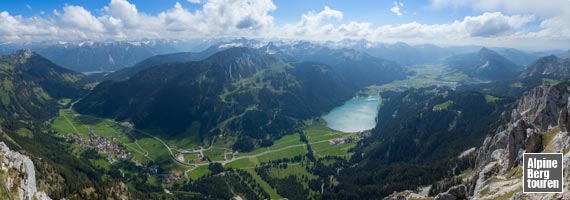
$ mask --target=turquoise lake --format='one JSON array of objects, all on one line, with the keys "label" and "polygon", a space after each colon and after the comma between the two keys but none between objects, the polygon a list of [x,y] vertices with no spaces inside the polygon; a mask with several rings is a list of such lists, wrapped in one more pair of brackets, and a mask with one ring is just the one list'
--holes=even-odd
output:
[{"label": "turquoise lake", "polygon": [[323,116],[326,123],[326,126],[332,129],[345,132],[357,132],[373,128],[376,124],[376,118],[381,100],[380,96],[371,96],[369,97],[357,97],[347,101],[342,105],[333,109],[327,114]]}]

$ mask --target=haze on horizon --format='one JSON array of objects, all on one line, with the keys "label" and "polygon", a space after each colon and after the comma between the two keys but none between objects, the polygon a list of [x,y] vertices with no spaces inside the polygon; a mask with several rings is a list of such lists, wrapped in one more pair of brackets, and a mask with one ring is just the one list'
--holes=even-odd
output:
[{"label": "haze on horizon", "polygon": [[477,45],[511,47],[533,50],[560,49],[568,48],[570,41],[570,5],[570,1],[564,0],[538,1],[528,0],[507,0],[495,1],[473,0],[433,0],[420,2],[403,0],[399,1],[370,1],[362,2],[336,1],[328,0],[324,1],[244,0],[175,0],[161,1],[160,6],[153,2],[134,0],[86,1],[48,1],[31,0],[3,2],[0,8],[0,43],[35,42],[43,41],[112,40],[161,39],[198,39],[228,37],[240,37],[274,39],[293,39],[317,41],[351,39],[364,39],[376,42],[394,43],[399,41],[414,44],[431,43],[444,46],[455,45]]}]

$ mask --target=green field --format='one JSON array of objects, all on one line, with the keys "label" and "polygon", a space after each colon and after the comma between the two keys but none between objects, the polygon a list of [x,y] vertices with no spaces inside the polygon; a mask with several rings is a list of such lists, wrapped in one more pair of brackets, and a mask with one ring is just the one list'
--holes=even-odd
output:
[{"label": "green field", "polygon": [[187,173],[187,175],[190,179],[194,179],[195,180],[201,177],[208,175],[210,172],[209,168],[208,170],[208,165],[203,165],[205,166],[200,166]]},{"label": "green field", "polygon": [[265,181],[256,173],[254,169],[250,168],[251,169],[246,169],[244,170],[251,174],[257,183],[260,184],[263,189],[268,193],[269,193],[271,199],[283,199],[272,186],[271,186]]},{"label": "green field", "polygon": [[154,161],[152,160],[151,160],[144,155],[146,155],[146,151],[141,149],[138,145],[134,143],[129,143],[131,144],[126,144],[125,146],[127,150],[127,151],[131,152],[134,158],[138,161],[144,163],[151,161]]},{"label": "green field", "polygon": [[207,157],[211,159],[213,161],[219,161],[223,160],[224,156],[224,152],[225,150],[221,148],[215,147],[212,148],[203,152],[205,157]]},{"label": "green field", "polygon": [[95,133],[102,136],[113,137],[118,137],[121,141],[128,142],[129,138],[122,132],[125,132],[125,128],[122,127],[109,120],[105,120],[93,117],[77,114],[72,111],[68,110],[60,110],[58,117],[55,118],[52,123],[52,128],[57,131],[58,134],[80,133],[87,137],[89,133],[88,127],[91,127]]},{"label": "green field", "polygon": [[[304,156],[307,152],[307,147],[300,140],[299,134],[291,134],[293,135],[288,135],[278,140],[270,147],[266,147],[258,148],[250,152],[243,153],[239,153],[237,157],[245,156],[249,156],[249,157],[236,160],[226,164],[225,168],[239,168],[243,169],[252,168],[263,163],[286,158],[292,159],[296,156]],[[314,123],[305,129],[305,133],[312,148],[317,157],[323,157],[328,155],[335,156],[340,156],[346,158],[349,156],[348,150],[354,146],[354,143],[347,143],[335,145],[330,145],[329,141],[333,139],[350,137],[356,135],[351,133],[345,133],[333,130],[325,126],[321,123]]]},{"label": "green field", "polygon": [[[79,114],[69,110],[61,110],[58,117],[52,120],[52,128],[60,135],[80,133],[87,137],[89,136],[88,127],[92,128],[95,134],[109,138],[113,138],[128,150],[138,162],[145,163],[153,161],[168,173],[180,172],[186,174],[188,178],[196,180],[211,173],[207,165],[201,165],[197,167],[188,166],[174,161],[167,147],[154,137],[149,136],[149,134],[160,136],[151,130],[144,130],[148,133],[126,128],[109,119],[103,119]],[[255,172],[255,168],[265,163],[287,158],[292,159],[296,156],[303,156],[308,153],[307,144],[301,141],[301,133],[293,133],[274,141],[273,145],[266,147],[259,147],[249,152],[239,152],[236,159],[224,165],[225,168],[236,168],[246,170],[262,187],[274,199],[282,199],[275,189],[265,181]],[[354,147],[354,143],[331,145],[330,141],[334,139],[352,137],[356,137],[355,133],[344,133],[327,128],[322,122],[315,122],[308,126],[304,131],[316,157],[322,157],[330,155],[346,158],[350,157],[349,149]],[[201,146],[209,149],[203,151],[204,155],[213,161],[224,161],[224,151],[231,152],[231,146],[235,138],[223,136],[216,136],[212,147],[209,147],[213,137],[203,142],[196,142],[196,138],[189,137],[177,140],[166,138],[159,138],[171,146],[174,155],[180,155],[183,149],[194,148]],[[316,175],[310,174],[300,163],[288,162],[288,169],[272,168],[270,173],[277,178],[283,178],[290,175],[303,176],[313,179]],[[100,169],[109,170],[112,165],[103,159],[89,160],[93,165]],[[199,158],[197,153],[182,153],[185,163],[192,164]],[[74,154],[79,156],[83,150],[78,144],[70,144],[71,149]],[[21,135],[28,135],[27,130],[21,130]],[[158,184],[158,180],[154,178],[150,181]],[[308,183],[303,182],[303,186],[307,188]],[[234,159],[229,154],[227,159]]]},{"label": "green field", "polygon": [[22,137],[34,138],[32,137],[34,137],[33,132],[26,128],[19,128],[18,130],[17,128],[16,134]]},{"label": "green field", "polygon": [[478,79],[472,78],[465,74],[456,70],[449,70],[446,66],[442,65],[421,65],[417,66],[412,66],[407,69],[416,74],[410,76],[403,80],[397,80],[387,84],[381,86],[379,90],[386,91],[402,91],[411,88],[420,88],[432,86],[444,86],[448,87],[455,88],[460,85],[467,84],[473,84],[487,82]]},{"label": "green field", "polygon": [[445,102],[444,102],[440,104],[434,105],[433,110],[434,111],[436,111],[447,110],[449,106],[453,105],[454,102],[450,100]]},{"label": "green field", "polygon": [[334,139],[337,138],[342,138],[350,136],[352,134],[346,133],[345,133],[331,129],[325,126],[324,124],[320,123],[316,123],[312,125],[305,129],[305,133],[309,142],[311,143],[316,142]]},{"label": "green field", "polygon": [[305,146],[294,146],[296,147],[286,149],[286,150],[277,151],[262,155],[257,157],[258,158],[260,162],[265,163],[263,162],[268,162],[273,160],[277,160],[285,158],[292,158],[299,155],[303,155],[307,153],[307,150]]},{"label": "green field", "polygon": [[345,143],[339,144],[332,146],[327,142],[325,142],[320,143],[312,144],[312,148],[314,153],[316,157],[335,156],[339,156],[348,158],[349,154],[349,149],[354,147],[357,144],[353,143]]},{"label": "green field", "polygon": [[286,168],[282,168],[274,167],[270,168],[269,173],[271,177],[280,178],[285,178],[289,176],[301,176],[305,175],[306,176],[310,179],[314,179],[318,177],[317,176],[312,174],[306,170],[306,168],[298,164],[289,164]]},{"label": "green field", "polygon": [[137,142],[142,148],[148,152],[150,157],[155,160],[159,160],[170,159],[170,155],[168,151],[164,145],[158,141],[152,138],[146,137],[148,138],[142,138],[137,140]]},{"label": "green field", "polygon": [[501,99],[501,98],[490,95],[485,95],[485,98],[487,103],[491,103]]},{"label": "green field", "polygon": [[[159,141],[139,133],[137,133],[119,125],[112,121],[107,119],[103,119],[79,114],[67,109],[60,110],[59,115],[53,119],[51,126],[58,134],[62,135],[78,133],[83,134],[87,139],[89,136],[88,126],[92,128],[95,134],[111,139],[113,138],[127,149],[138,162],[145,163],[151,160],[144,155],[148,155],[154,161],[168,159],[170,159],[169,153],[166,148]],[[75,148],[74,149],[72,144],[72,151],[77,155],[80,153],[81,149]],[[98,165],[102,165],[101,161],[98,161]]]},{"label": "green field", "polygon": [[226,168],[231,168],[244,169],[253,168],[260,164],[259,159],[258,161],[257,157],[252,157],[250,158],[245,158],[233,161],[229,163],[224,166]]},{"label": "green field", "polygon": [[240,153],[239,156],[247,156],[259,154],[270,150],[276,150],[294,145],[298,145],[303,144],[300,140],[300,136],[297,132],[295,134],[283,136],[281,139],[274,141],[274,145],[267,147],[262,147],[254,149],[253,151]]},{"label": "green field", "polygon": [[333,130],[327,127],[323,124],[316,123],[308,127],[305,131],[307,135],[308,140],[311,144],[314,153],[316,157],[333,156],[337,156],[346,157],[349,155],[348,150],[356,145],[353,143],[347,143],[332,145],[328,141],[339,138],[345,138],[357,135],[350,133],[345,133],[338,131]]}]

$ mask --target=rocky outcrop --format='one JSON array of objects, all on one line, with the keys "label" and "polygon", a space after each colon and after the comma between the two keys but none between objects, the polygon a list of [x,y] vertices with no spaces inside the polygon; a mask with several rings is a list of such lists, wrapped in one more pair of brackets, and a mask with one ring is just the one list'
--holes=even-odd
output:
[{"label": "rocky outcrop", "polygon": [[[570,126],[570,104],[560,111],[560,114],[558,122],[559,126],[561,132],[569,132]],[[568,99],[568,102],[570,102],[570,99]]]},{"label": "rocky outcrop", "polygon": [[[556,194],[523,194],[521,190],[522,173],[521,162],[523,153],[552,152],[560,152],[565,153],[565,158],[570,157],[568,150],[570,146],[570,137],[568,133],[570,126],[570,83],[564,82],[554,86],[540,86],[526,93],[521,97],[517,106],[513,111],[510,122],[499,128],[495,134],[487,137],[477,152],[474,173],[469,190],[469,195],[475,199],[493,199],[501,197],[506,197],[516,199],[554,199],[562,197],[570,198],[567,194],[563,196]],[[565,182],[570,179],[570,174],[566,174]]]},{"label": "rocky outcrop", "polygon": [[[570,89],[567,82],[554,86],[540,86],[526,93],[521,97],[517,106],[512,112],[510,123],[505,124],[493,135],[486,138],[482,146],[477,153],[476,169],[480,170],[488,163],[502,159],[505,161],[505,166],[501,171],[503,172],[517,166],[523,152],[540,152],[543,148],[542,140],[540,133],[548,130],[560,124],[561,131],[565,132],[570,126],[570,113],[568,108],[570,99]],[[497,156],[498,154],[504,154],[503,158]]]},{"label": "rocky outcrop", "polygon": [[467,190],[465,186],[463,185],[458,185],[460,186],[455,186],[449,189],[447,192],[438,194],[434,199],[435,200],[463,200],[468,199],[467,194]]},{"label": "rocky outcrop", "polygon": [[[462,178],[462,184],[451,188],[446,192],[439,194],[434,198],[438,200],[457,199],[475,199],[479,200],[508,199],[514,200],[523,199],[543,200],[558,199],[570,199],[570,167],[564,167],[564,194],[552,193],[522,193],[522,181],[523,171],[521,161],[524,153],[536,153],[543,152],[564,154],[564,166],[570,166],[570,80],[553,86],[543,85],[525,93],[520,99],[515,109],[511,113],[509,122],[499,126],[491,135],[486,138],[483,143],[475,152],[475,165],[472,172],[466,172],[453,178]],[[386,199],[407,199],[411,196],[405,191],[390,195]]]},{"label": "rocky outcrop", "polygon": [[26,200],[46,200],[50,199],[45,193],[37,190],[36,183],[35,168],[33,163],[30,158],[17,152],[11,150],[2,142],[0,142],[0,179],[1,177],[5,188],[9,189],[11,194],[17,194],[17,196],[11,196],[15,199]]},{"label": "rocky outcrop", "polygon": [[519,164],[522,157],[522,153],[526,152],[531,153],[535,153],[539,151],[542,147],[542,141],[538,131],[533,125],[523,119],[519,119],[521,120],[516,121],[508,133],[506,153],[507,153],[507,162],[506,169],[509,169]]},{"label": "rocky outcrop", "polygon": [[542,85],[526,93],[521,97],[515,112],[518,112],[522,118],[526,118],[529,122],[538,128],[543,131],[547,130],[551,127],[558,125],[559,115],[562,109],[566,107],[570,93],[567,84],[563,83],[555,86]]}]

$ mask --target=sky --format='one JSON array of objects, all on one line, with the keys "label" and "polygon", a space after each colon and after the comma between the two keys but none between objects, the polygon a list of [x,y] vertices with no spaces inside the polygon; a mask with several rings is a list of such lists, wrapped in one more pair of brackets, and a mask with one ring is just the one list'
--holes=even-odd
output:
[{"label": "sky", "polygon": [[361,39],[377,42],[393,43],[399,41],[414,44],[430,43],[443,46],[456,45],[474,45],[497,46],[531,49],[567,49],[570,45],[570,0],[430,0],[422,1],[400,0],[396,1],[380,0],[49,0],[0,0],[0,43],[13,42],[105,40],[133,40],[146,38],[175,39],[202,39],[221,37],[242,37],[275,39],[324,40]]}]

